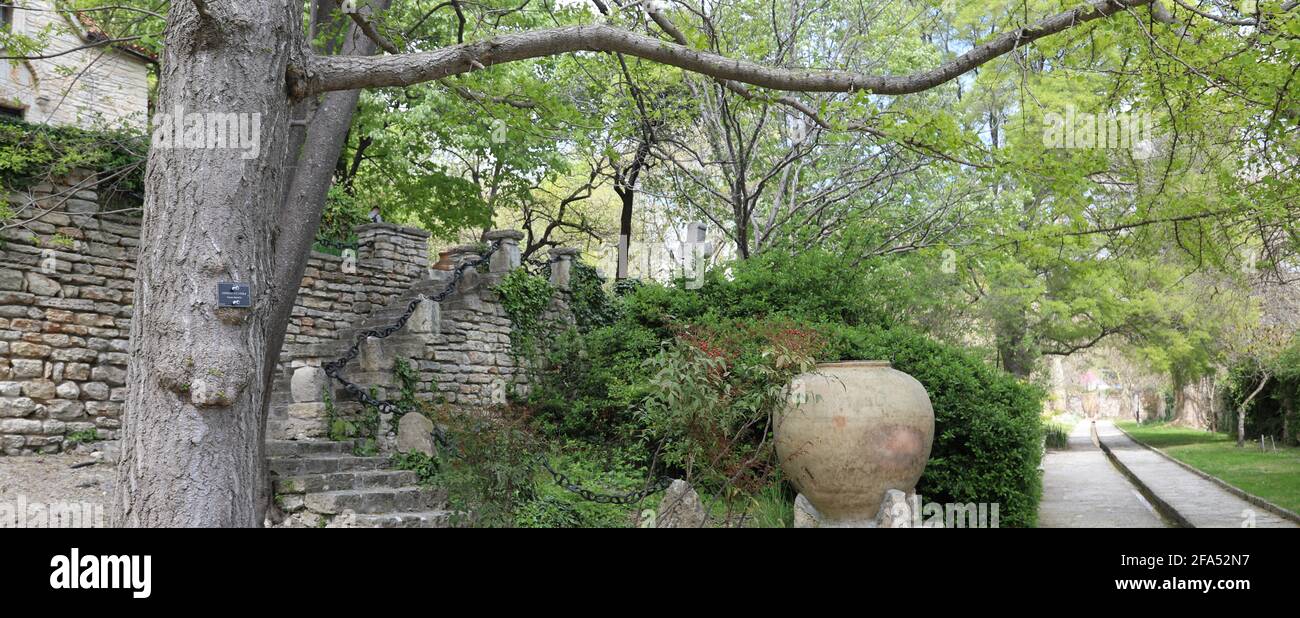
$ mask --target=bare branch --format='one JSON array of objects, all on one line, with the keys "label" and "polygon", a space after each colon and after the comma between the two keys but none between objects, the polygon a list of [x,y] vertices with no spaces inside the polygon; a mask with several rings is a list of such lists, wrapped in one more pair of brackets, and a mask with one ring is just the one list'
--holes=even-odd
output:
[{"label": "bare branch", "polygon": [[362,15],[360,11],[354,11],[349,14],[352,20],[357,26],[359,30],[378,45],[383,50],[391,54],[397,54],[401,53],[398,47],[380,34],[371,22]]},{"label": "bare branch", "polygon": [[306,73],[307,93],[389,86],[405,86],[444,78],[499,64],[580,51],[615,52],[635,56],[711,76],[784,91],[823,92],[865,91],[877,94],[898,95],[923,91],[951,80],[1007,52],[1047,36],[1136,7],[1148,5],[1152,0],[1099,0],[1004,33],[935,68],[911,74],[895,76],[867,75],[848,71],[780,69],[700,51],[605,25],[589,25],[535,30],[442,48],[432,52],[374,57],[312,56]]}]

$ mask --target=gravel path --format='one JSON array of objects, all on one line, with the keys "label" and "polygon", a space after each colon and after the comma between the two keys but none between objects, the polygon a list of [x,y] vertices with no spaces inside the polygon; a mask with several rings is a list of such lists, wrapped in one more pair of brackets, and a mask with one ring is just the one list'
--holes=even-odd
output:
[{"label": "gravel path", "polygon": [[1165,523],[1092,441],[1089,422],[1085,421],[1075,426],[1069,437],[1069,449],[1048,452],[1044,459],[1043,494],[1039,512],[1039,528],[1131,528],[1164,527]]},{"label": "gravel path", "polygon": [[56,454],[50,455],[16,456],[0,457],[0,528],[23,527],[104,527],[107,523],[107,517],[115,476],[114,466],[103,462],[80,468],[70,468],[72,464],[97,460],[94,456],[87,454]]}]

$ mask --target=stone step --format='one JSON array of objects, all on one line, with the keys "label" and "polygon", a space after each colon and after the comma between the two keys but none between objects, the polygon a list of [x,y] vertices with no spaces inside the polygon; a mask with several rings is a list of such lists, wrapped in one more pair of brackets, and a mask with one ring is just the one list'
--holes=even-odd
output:
[{"label": "stone step", "polygon": [[444,491],[417,487],[404,487],[400,488],[378,488],[321,492],[305,494],[304,501],[306,508],[313,512],[325,514],[339,514],[346,510],[359,514],[380,514],[398,512],[437,510],[445,505],[446,496]]},{"label": "stone step", "polygon": [[329,473],[276,478],[275,483],[276,494],[306,493],[379,488],[388,488],[392,489],[415,485],[420,480],[416,472],[404,470],[377,470],[371,471]]},{"label": "stone step", "polygon": [[328,456],[310,456],[298,458],[269,458],[270,469],[283,477],[299,476],[315,474],[326,474],[340,472],[351,472],[384,469],[390,460],[386,457]]},{"label": "stone step", "polygon": [[450,526],[452,511],[440,510],[432,511],[383,513],[379,514],[360,514],[355,517],[355,525],[362,527],[387,528],[445,528]]},{"label": "stone step", "polygon": [[349,455],[354,447],[354,442],[348,441],[302,440],[267,440],[267,457],[279,458],[300,457],[315,455]]}]

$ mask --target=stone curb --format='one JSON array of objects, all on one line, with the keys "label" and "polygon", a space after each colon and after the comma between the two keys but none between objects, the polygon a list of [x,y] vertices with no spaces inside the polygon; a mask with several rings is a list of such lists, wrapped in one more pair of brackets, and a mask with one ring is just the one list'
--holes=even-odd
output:
[{"label": "stone curb", "polygon": [[1163,451],[1145,443],[1130,434],[1115,424],[1116,429],[1131,439],[1137,444],[1157,454],[1188,471],[1193,473],[1200,477],[1213,483],[1242,499],[1250,503],[1296,523],[1300,523],[1300,514],[1282,507],[1227,483],[1220,479],[1174,458]]},{"label": "stone curb", "polygon": [[1195,526],[1168,503],[1161,498],[1134,473],[1113,454],[1108,446],[1100,440],[1094,421],[1090,421],[1090,432],[1093,443],[1101,449],[1108,459],[1133,485],[1154,508],[1162,518],[1180,528],[1194,528]]}]

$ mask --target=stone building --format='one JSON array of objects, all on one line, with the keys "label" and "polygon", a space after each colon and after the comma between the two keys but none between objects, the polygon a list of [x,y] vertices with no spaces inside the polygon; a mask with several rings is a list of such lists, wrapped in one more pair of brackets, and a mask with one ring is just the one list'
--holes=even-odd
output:
[{"label": "stone building", "polygon": [[41,51],[42,59],[7,61],[0,71],[0,114],[34,123],[77,126],[84,128],[106,125],[144,130],[148,119],[148,67],[156,61],[147,50],[125,43],[107,44],[108,37],[87,14],[58,10],[58,3],[52,0],[11,0],[0,12],[0,25],[12,33],[39,40],[48,36],[48,45]]}]

